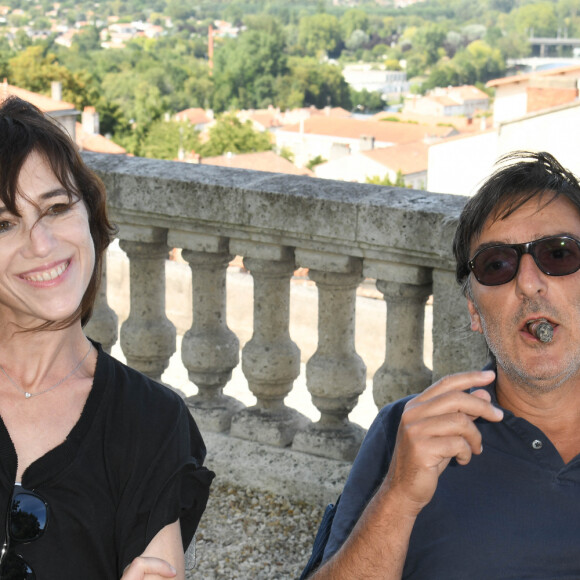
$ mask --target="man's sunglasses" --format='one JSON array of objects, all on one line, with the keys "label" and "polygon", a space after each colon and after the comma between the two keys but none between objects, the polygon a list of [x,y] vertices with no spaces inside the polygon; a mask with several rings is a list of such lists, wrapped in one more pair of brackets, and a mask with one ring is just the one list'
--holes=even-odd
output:
[{"label": "man's sunglasses", "polygon": [[15,550],[15,545],[31,542],[41,537],[47,525],[48,519],[48,507],[46,503],[37,493],[25,489],[18,485],[14,489],[6,524],[6,536],[0,557],[0,580],[35,580],[36,576],[33,570]]},{"label": "man's sunglasses", "polygon": [[552,276],[562,276],[572,274],[580,269],[580,242],[572,237],[565,235],[547,237],[521,244],[500,244],[484,248],[478,251],[468,263],[468,265],[478,282],[487,286],[494,286],[508,283],[516,276],[522,254],[530,254],[538,267],[543,273]]}]

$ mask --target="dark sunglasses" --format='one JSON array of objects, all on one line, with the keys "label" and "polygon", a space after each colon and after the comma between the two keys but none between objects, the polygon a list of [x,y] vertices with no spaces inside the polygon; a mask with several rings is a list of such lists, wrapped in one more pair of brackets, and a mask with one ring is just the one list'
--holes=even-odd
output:
[{"label": "dark sunglasses", "polygon": [[34,541],[41,537],[47,525],[48,517],[48,507],[46,503],[37,493],[25,489],[17,485],[14,490],[6,523],[6,536],[0,557],[0,580],[35,580],[36,576],[31,567],[14,551],[14,546],[20,543],[26,543]]},{"label": "dark sunglasses", "polygon": [[508,283],[516,276],[522,254],[530,254],[538,267],[543,273],[552,276],[562,276],[572,274],[580,269],[580,242],[572,237],[565,235],[547,237],[521,244],[500,244],[484,248],[478,251],[468,263],[468,265],[478,282],[487,286],[493,286]]}]

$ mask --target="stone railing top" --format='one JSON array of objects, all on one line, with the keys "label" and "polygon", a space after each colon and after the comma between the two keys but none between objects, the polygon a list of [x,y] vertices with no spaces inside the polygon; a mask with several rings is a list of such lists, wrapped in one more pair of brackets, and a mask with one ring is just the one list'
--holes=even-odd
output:
[{"label": "stone railing top", "polygon": [[263,172],[85,152],[82,157],[106,184],[113,219],[120,224],[151,226],[187,232],[192,231],[244,241],[295,247],[324,252],[332,251],[344,255],[430,267],[454,269],[451,258],[451,242],[457,218],[465,202],[466,197],[437,194],[421,191]]}]

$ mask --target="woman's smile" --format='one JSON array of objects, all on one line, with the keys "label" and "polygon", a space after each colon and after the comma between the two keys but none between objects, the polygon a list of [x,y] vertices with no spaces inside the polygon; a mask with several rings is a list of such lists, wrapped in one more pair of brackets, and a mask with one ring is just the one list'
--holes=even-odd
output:
[{"label": "woman's smile", "polygon": [[66,260],[53,267],[39,269],[33,272],[24,273],[20,275],[21,278],[29,282],[43,283],[44,282],[52,282],[61,277],[63,273],[67,270],[70,264],[70,260]]}]

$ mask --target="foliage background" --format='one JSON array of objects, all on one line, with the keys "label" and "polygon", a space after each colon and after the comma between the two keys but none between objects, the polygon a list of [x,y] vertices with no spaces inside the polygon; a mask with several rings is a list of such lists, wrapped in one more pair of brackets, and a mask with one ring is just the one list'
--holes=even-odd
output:
[{"label": "foliage background", "polygon": [[[42,0],[33,6],[27,0],[6,0],[4,4],[21,11],[9,15],[0,33],[0,73],[12,84],[48,95],[52,79],[63,82],[63,98],[77,106],[94,105],[100,113],[101,130],[134,154],[173,158],[178,147],[193,148],[205,154],[216,154],[224,145],[241,150],[249,146],[256,150],[271,146],[249,132],[250,128],[226,115],[214,135],[215,144],[201,143],[194,131],[178,123],[165,123],[164,118],[189,107],[212,109],[217,115],[241,108],[332,106],[367,112],[380,110],[386,105],[377,94],[350,90],[342,75],[342,65],[363,60],[396,70],[404,69],[419,93],[437,86],[473,84],[483,87],[486,81],[505,75],[507,59],[531,55],[528,36],[580,36],[580,0],[427,0],[399,10],[385,1],[360,0],[356,6],[339,6],[329,1],[245,0],[184,2],[180,0],[140,0],[62,1],[55,14],[53,2]],[[121,22],[146,21],[164,26],[165,35],[158,39],[136,38],[121,49],[102,49],[100,35],[110,16]],[[236,38],[215,38],[214,70],[209,67],[207,49],[208,26],[216,20],[230,21],[242,29]],[[56,32],[34,41],[30,36],[50,28],[53,21],[71,26],[89,23],[74,37],[71,49],[55,44]]]}]

